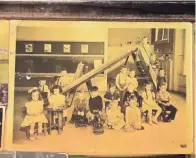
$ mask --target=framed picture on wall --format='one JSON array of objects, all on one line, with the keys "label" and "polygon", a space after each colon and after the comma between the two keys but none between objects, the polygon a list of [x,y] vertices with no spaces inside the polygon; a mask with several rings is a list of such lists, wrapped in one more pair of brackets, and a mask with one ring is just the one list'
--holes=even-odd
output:
[{"label": "framed picture on wall", "polygon": [[25,44],[25,52],[29,53],[32,52],[33,52],[33,44]]},{"label": "framed picture on wall", "polygon": [[81,52],[85,54],[88,53],[88,45],[86,43],[85,45],[81,45]]},{"label": "framed picture on wall", "polygon": [[71,51],[70,52],[71,48],[71,45],[69,44],[64,44],[63,47],[63,52],[66,53],[70,53]]},{"label": "framed picture on wall", "polygon": [[44,52],[47,53],[51,53],[52,46],[50,45],[52,44],[44,44]]}]

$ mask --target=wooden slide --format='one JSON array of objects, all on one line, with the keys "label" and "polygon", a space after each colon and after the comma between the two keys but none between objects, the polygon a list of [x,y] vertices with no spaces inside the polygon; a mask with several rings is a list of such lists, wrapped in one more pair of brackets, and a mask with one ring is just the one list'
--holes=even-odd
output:
[{"label": "wooden slide", "polygon": [[64,89],[64,93],[65,93],[75,88],[88,81],[94,77],[107,69],[111,67],[123,59],[127,58],[129,56],[133,53],[137,51],[138,48],[135,49],[127,53],[125,53],[118,57],[104,64],[97,68],[92,70],[83,76],[79,78],[74,81],[68,86]]}]

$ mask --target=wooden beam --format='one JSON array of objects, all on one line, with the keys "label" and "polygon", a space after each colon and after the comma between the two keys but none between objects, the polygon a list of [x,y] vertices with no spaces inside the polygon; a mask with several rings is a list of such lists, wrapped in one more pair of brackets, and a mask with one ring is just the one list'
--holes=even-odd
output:
[{"label": "wooden beam", "polygon": [[122,55],[112,60],[107,63],[104,64],[98,68],[91,71],[85,75],[71,83],[64,91],[64,93],[65,93],[72,89],[77,87],[86,82],[100,73],[109,68],[120,61],[121,60],[127,57],[138,50],[138,48],[134,49],[133,51],[126,53],[125,53]]}]

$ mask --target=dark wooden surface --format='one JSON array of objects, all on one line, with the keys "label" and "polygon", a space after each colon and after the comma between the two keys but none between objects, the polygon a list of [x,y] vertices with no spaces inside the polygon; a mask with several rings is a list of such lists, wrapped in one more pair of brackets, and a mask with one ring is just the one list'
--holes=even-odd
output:
[{"label": "dark wooden surface", "polygon": [[57,3],[53,2],[48,3],[44,2],[14,2],[16,3],[10,2],[0,2],[0,19],[21,19],[44,20],[103,20],[110,21],[114,20],[119,21],[180,21],[186,21],[195,22],[195,5],[194,1],[185,1],[187,2],[179,1],[156,2],[150,1],[142,1],[144,2],[134,1],[136,2],[126,1],[116,2],[106,0],[108,1],[98,2],[97,1],[89,2],[73,1]]}]

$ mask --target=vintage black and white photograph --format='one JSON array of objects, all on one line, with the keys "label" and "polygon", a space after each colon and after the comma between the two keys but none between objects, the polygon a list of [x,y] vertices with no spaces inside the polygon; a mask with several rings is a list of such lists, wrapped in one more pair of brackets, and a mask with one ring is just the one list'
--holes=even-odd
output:
[{"label": "vintage black and white photograph", "polygon": [[9,86],[13,88],[13,92],[8,92],[14,99],[9,99],[8,114],[14,118],[6,121],[10,126],[6,128],[6,139],[12,150],[21,151],[43,151],[64,152],[74,155],[112,155],[165,154],[173,154],[178,153],[189,154],[193,153],[193,144],[192,73],[192,25],[188,23],[146,23],[74,21],[34,21],[16,20],[11,22],[10,49],[13,53],[9,60],[12,65],[9,71]]}]

